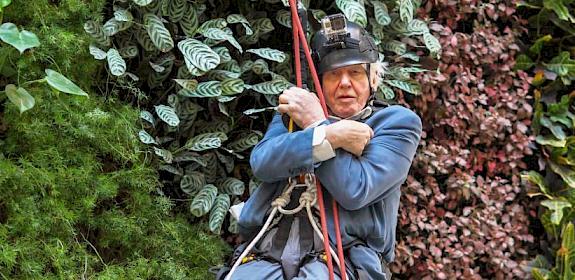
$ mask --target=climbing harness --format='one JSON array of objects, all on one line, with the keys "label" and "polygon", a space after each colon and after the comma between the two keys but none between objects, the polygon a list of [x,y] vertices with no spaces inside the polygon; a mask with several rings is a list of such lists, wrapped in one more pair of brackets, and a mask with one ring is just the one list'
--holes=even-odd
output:
[{"label": "climbing harness", "polygon": [[[334,225],[336,238],[337,254],[330,245],[323,195],[323,191],[320,183],[313,174],[307,172],[304,176],[304,183],[298,183],[297,180],[290,177],[287,185],[282,194],[273,201],[270,214],[259,233],[253,239],[234,263],[225,280],[229,280],[239,265],[252,259],[248,255],[255,245],[264,235],[269,228],[278,212],[283,215],[293,215],[299,212],[305,208],[310,223],[313,229],[323,242],[324,248],[324,252],[329,251],[329,254],[324,254],[328,269],[330,280],[334,280],[334,272],[332,258],[334,259],[339,269],[342,280],[346,280],[346,268],[340,231],[338,205],[336,201],[332,197],[332,202]],[[296,0],[289,0],[292,18],[293,41],[296,81],[297,87],[302,87],[302,63],[300,53],[300,42],[302,44],[306,60],[303,64],[308,66],[325,116],[328,117],[328,112],[320,82],[313,61],[306,38],[304,29],[298,13],[297,4],[301,5],[301,2],[296,3]],[[306,188],[299,198],[299,205],[293,209],[284,209],[290,201],[290,197],[293,190],[299,187],[304,187]],[[318,226],[316,221],[313,216],[312,207],[317,203],[319,207],[321,230]],[[294,125],[293,120],[290,120],[288,129],[290,133],[294,131]],[[301,8],[300,13],[304,10]]]}]

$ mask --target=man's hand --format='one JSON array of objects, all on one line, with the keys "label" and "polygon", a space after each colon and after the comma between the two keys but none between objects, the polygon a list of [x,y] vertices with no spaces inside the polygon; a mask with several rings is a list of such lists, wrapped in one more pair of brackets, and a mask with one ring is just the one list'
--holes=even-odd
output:
[{"label": "man's hand", "polygon": [[299,127],[304,128],[304,129],[315,122],[325,120],[325,117],[319,100],[315,94],[303,89],[295,87],[288,88],[279,97],[279,102],[278,111],[282,113],[287,113]]},{"label": "man's hand", "polygon": [[326,138],[330,143],[334,149],[341,148],[357,156],[361,156],[365,147],[370,141],[374,134],[373,130],[367,125],[360,122],[349,120],[342,120],[326,126]]}]

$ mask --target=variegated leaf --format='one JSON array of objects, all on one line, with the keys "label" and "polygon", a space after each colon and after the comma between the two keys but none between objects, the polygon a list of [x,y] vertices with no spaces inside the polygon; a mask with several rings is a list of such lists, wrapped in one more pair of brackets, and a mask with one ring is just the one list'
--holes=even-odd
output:
[{"label": "variegated leaf", "polygon": [[420,95],[421,93],[421,86],[418,84],[414,82],[410,82],[397,80],[385,80],[385,83],[398,88],[415,95]]},{"label": "variegated leaf", "polygon": [[204,30],[201,30],[201,33],[204,37],[212,39],[217,41],[221,41],[225,40],[227,41],[233,46],[241,52],[243,52],[241,45],[237,42],[235,38],[223,30],[215,28],[208,28]]},{"label": "variegated leaf", "polygon": [[99,48],[91,44],[89,47],[89,51],[90,53],[95,59],[100,60],[106,59],[107,53],[102,50]]},{"label": "variegated leaf", "polygon": [[[278,79],[279,80],[275,80],[261,83],[249,86],[249,88],[263,94],[270,95],[277,95],[281,93],[290,86],[290,84],[284,80]],[[246,84],[246,88],[248,88],[247,86]]]},{"label": "variegated leaf", "polygon": [[210,28],[222,29],[227,26],[227,23],[225,19],[221,18],[215,18],[217,19],[213,19],[206,21],[201,25],[200,26],[197,31],[201,33]]},{"label": "variegated leaf", "polygon": [[133,16],[130,11],[120,8],[114,12],[114,17],[117,21],[130,22],[133,20]]},{"label": "variegated leaf", "polygon": [[181,168],[179,168],[166,164],[162,164],[164,165],[160,165],[159,170],[167,171],[167,172],[180,176],[182,175],[182,171]]},{"label": "variegated leaf", "polygon": [[219,194],[215,200],[214,204],[210,213],[209,221],[208,223],[210,231],[216,234],[220,234],[221,228],[224,220],[230,207],[230,199],[229,195],[225,194]]},{"label": "variegated leaf", "polygon": [[253,32],[248,21],[247,20],[243,15],[239,14],[231,14],[226,18],[227,22],[231,24],[236,23],[241,23],[242,25],[245,29],[246,35],[251,35],[254,33]]},{"label": "variegated leaf", "polygon": [[251,24],[251,25],[254,29],[256,34],[253,35],[259,34],[260,35],[268,33],[274,30],[275,29],[272,22],[269,18],[258,18],[260,19],[255,19]]},{"label": "variegated leaf", "polygon": [[184,34],[192,38],[195,34],[199,24],[198,15],[194,7],[190,5],[187,6],[189,6],[187,11],[183,17],[179,22]]},{"label": "variegated leaf", "polygon": [[147,133],[146,131],[142,130],[140,130],[138,134],[140,140],[145,144],[157,144],[157,143],[152,136]]},{"label": "variegated leaf", "polygon": [[225,80],[221,82],[222,95],[234,95],[243,92],[244,88],[244,81],[241,79],[234,78],[230,78]]},{"label": "variegated leaf", "polygon": [[218,102],[223,103],[229,102],[235,99],[237,97],[231,96],[221,96],[217,97]]},{"label": "variegated leaf", "polygon": [[425,33],[423,36],[424,42],[427,48],[430,52],[432,54],[438,57],[441,50],[441,46],[439,42],[439,40],[429,33]]},{"label": "variegated leaf", "polygon": [[129,58],[133,58],[137,56],[138,54],[138,47],[136,46],[131,45],[123,48],[119,50],[119,52],[122,57]]},{"label": "variegated leaf", "polygon": [[192,72],[194,68],[198,68],[202,71],[208,71],[215,68],[220,62],[220,58],[218,54],[211,49],[211,48],[199,41],[194,39],[189,38],[179,42],[178,47],[184,56],[185,61],[189,71]]},{"label": "variegated leaf", "polygon": [[321,21],[323,18],[327,16],[327,15],[323,10],[317,9],[311,9],[309,10],[313,13],[312,14],[317,21]]},{"label": "variegated leaf", "polygon": [[195,171],[193,171],[183,176],[180,182],[180,188],[187,194],[191,196],[193,196],[199,192],[206,183],[205,177],[203,173]]},{"label": "variegated leaf", "polygon": [[258,49],[250,49],[246,51],[252,53],[256,54],[261,57],[264,58],[281,63],[285,60],[286,56],[284,52],[277,50],[269,48],[260,48]]},{"label": "variegated leaf", "polygon": [[186,148],[193,151],[202,151],[216,148],[220,147],[223,141],[227,140],[227,136],[222,133],[205,133],[196,136],[188,140],[184,146]]},{"label": "variegated leaf", "polygon": [[384,2],[378,1],[371,1],[374,7],[375,18],[378,24],[385,26],[391,23],[391,18],[389,15],[387,7]]},{"label": "variegated leaf", "polygon": [[225,135],[226,134],[231,130],[231,128],[227,120],[222,120],[210,121],[210,122],[198,120],[195,125],[197,134],[204,133],[221,133]]},{"label": "variegated leaf", "polygon": [[155,154],[161,157],[167,163],[172,163],[173,159],[173,156],[171,152],[167,150],[154,147]]},{"label": "variegated leaf", "polygon": [[415,35],[422,35],[426,33],[430,33],[427,25],[424,21],[417,19],[413,19],[407,24],[406,33],[403,34],[410,36]]},{"label": "variegated leaf", "polygon": [[187,0],[169,0],[167,5],[166,15],[174,22],[178,22],[179,21],[185,16],[186,12],[188,12],[188,6]]},{"label": "variegated leaf", "polygon": [[200,191],[194,198],[190,205],[190,211],[195,217],[200,217],[208,213],[212,207],[217,195],[218,190],[214,185],[208,184],[203,187]]},{"label": "variegated leaf", "polygon": [[246,150],[254,146],[258,143],[260,139],[260,135],[256,133],[251,133],[247,135],[230,143],[227,147],[235,152],[241,152]]},{"label": "variegated leaf", "polygon": [[282,25],[288,28],[291,28],[291,20],[292,22],[291,16],[291,12],[286,10],[278,10],[278,11],[276,14],[276,21]]},{"label": "variegated leaf", "polygon": [[156,105],[158,106],[154,106],[157,114],[161,120],[162,120],[170,126],[174,127],[178,126],[180,121],[178,117],[173,108],[168,106],[162,105]]},{"label": "variegated leaf", "polygon": [[231,177],[229,177],[219,182],[218,183],[218,184],[221,190],[225,193],[232,195],[242,195],[245,189],[245,185],[241,180]]},{"label": "variegated leaf", "polygon": [[235,166],[234,159],[234,157],[225,155],[217,151],[216,150],[216,155],[220,162],[225,166],[226,170],[227,173],[231,173],[233,170]]},{"label": "variegated leaf", "polygon": [[144,110],[140,112],[140,118],[147,121],[148,122],[153,125],[155,124],[155,120],[153,116],[150,112]]},{"label": "variegated leaf", "polygon": [[345,15],[349,20],[356,23],[365,28],[368,22],[366,12],[363,3],[363,1],[359,2],[354,0],[335,0],[336,4],[338,7]]},{"label": "variegated leaf", "polygon": [[240,74],[242,73],[241,67],[239,65],[237,61],[232,59],[231,61],[223,63],[219,65],[218,69],[227,71],[234,72]]},{"label": "variegated leaf", "polygon": [[146,6],[152,2],[155,1],[159,1],[157,0],[131,0],[135,3],[140,6]]},{"label": "variegated leaf", "polygon": [[100,25],[93,21],[87,21],[84,25],[84,30],[94,39],[95,39],[96,43],[101,46],[110,46],[111,42],[110,37],[106,36],[101,26],[102,25]]},{"label": "variegated leaf", "polygon": [[400,18],[403,22],[408,23],[413,19],[414,13],[414,6],[411,0],[396,0],[399,5],[399,10]]},{"label": "variegated leaf", "polygon": [[225,70],[211,70],[207,75],[208,79],[213,80],[217,80],[222,81],[228,79],[232,79],[239,78],[240,76],[240,74],[238,73]]},{"label": "variegated leaf", "polygon": [[266,74],[270,72],[269,69],[268,65],[266,61],[262,59],[257,59],[253,64],[251,69],[252,69],[253,72],[259,75],[261,75]]},{"label": "variegated leaf", "polygon": [[149,51],[155,51],[156,49],[155,45],[154,44],[150,38],[145,30],[140,30],[136,32],[136,39],[141,46],[142,46],[144,50]]},{"label": "variegated leaf", "polygon": [[220,57],[220,61],[223,63],[227,62],[232,60],[232,58],[229,51],[226,47],[213,47],[212,50],[217,53]]},{"label": "variegated leaf", "polygon": [[168,52],[174,47],[174,43],[171,35],[159,17],[153,14],[144,14],[144,24],[146,27],[147,32],[150,38],[157,49],[163,52]]},{"label": "variegated leaf", "polygon": [[407,47],[405,43],[398,41],[394,40],[392,41],[388,41],[383,43],[382,45],[383,49],[394,52],[395,53],[399,55],[400,55],[404,54],[407,50]]},{"label": "variegated leaf", "polygon": [[218,81],[209,81],[207,82],[199,83],[195,91],[191,91],[183,89],[177,93],[183,96],[190,97],[197,97],[201,98],[214,97],[220,96],[222,93],[221,83]]},{"label": "variegated leaf", "polygon": [[116,76],[120,76],[124,74],[126,70],[126,64],[124,60],[120,55],[116,49],[112,48],[108,50],[107,55],[107,60],[110,71],[112,75]]}]

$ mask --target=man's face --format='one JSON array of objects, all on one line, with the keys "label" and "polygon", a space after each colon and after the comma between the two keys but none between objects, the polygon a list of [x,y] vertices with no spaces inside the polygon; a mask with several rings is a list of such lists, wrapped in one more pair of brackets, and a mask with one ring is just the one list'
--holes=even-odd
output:
[{"label": "man's face", "polygon": [[327,105],[333,114],[342,118],[347,118],[356,114],[364,108],[370,95],[369,82],[365,67],[361,64],[357,64],[336,69],[332,71],[325,72],[323,75],[323,90]]}]

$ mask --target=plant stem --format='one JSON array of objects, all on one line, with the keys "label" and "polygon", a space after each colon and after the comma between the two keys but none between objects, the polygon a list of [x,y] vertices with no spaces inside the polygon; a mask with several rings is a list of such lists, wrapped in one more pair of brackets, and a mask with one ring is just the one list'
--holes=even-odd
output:
[{"label": "plant stem", "polygon": [[45,82],[46,80],[46,78],[42,78],[42,79],[33,80],[31,81],[27,81],[23,83],[22,84],[22,85],[26,85],[34,83]]}]

